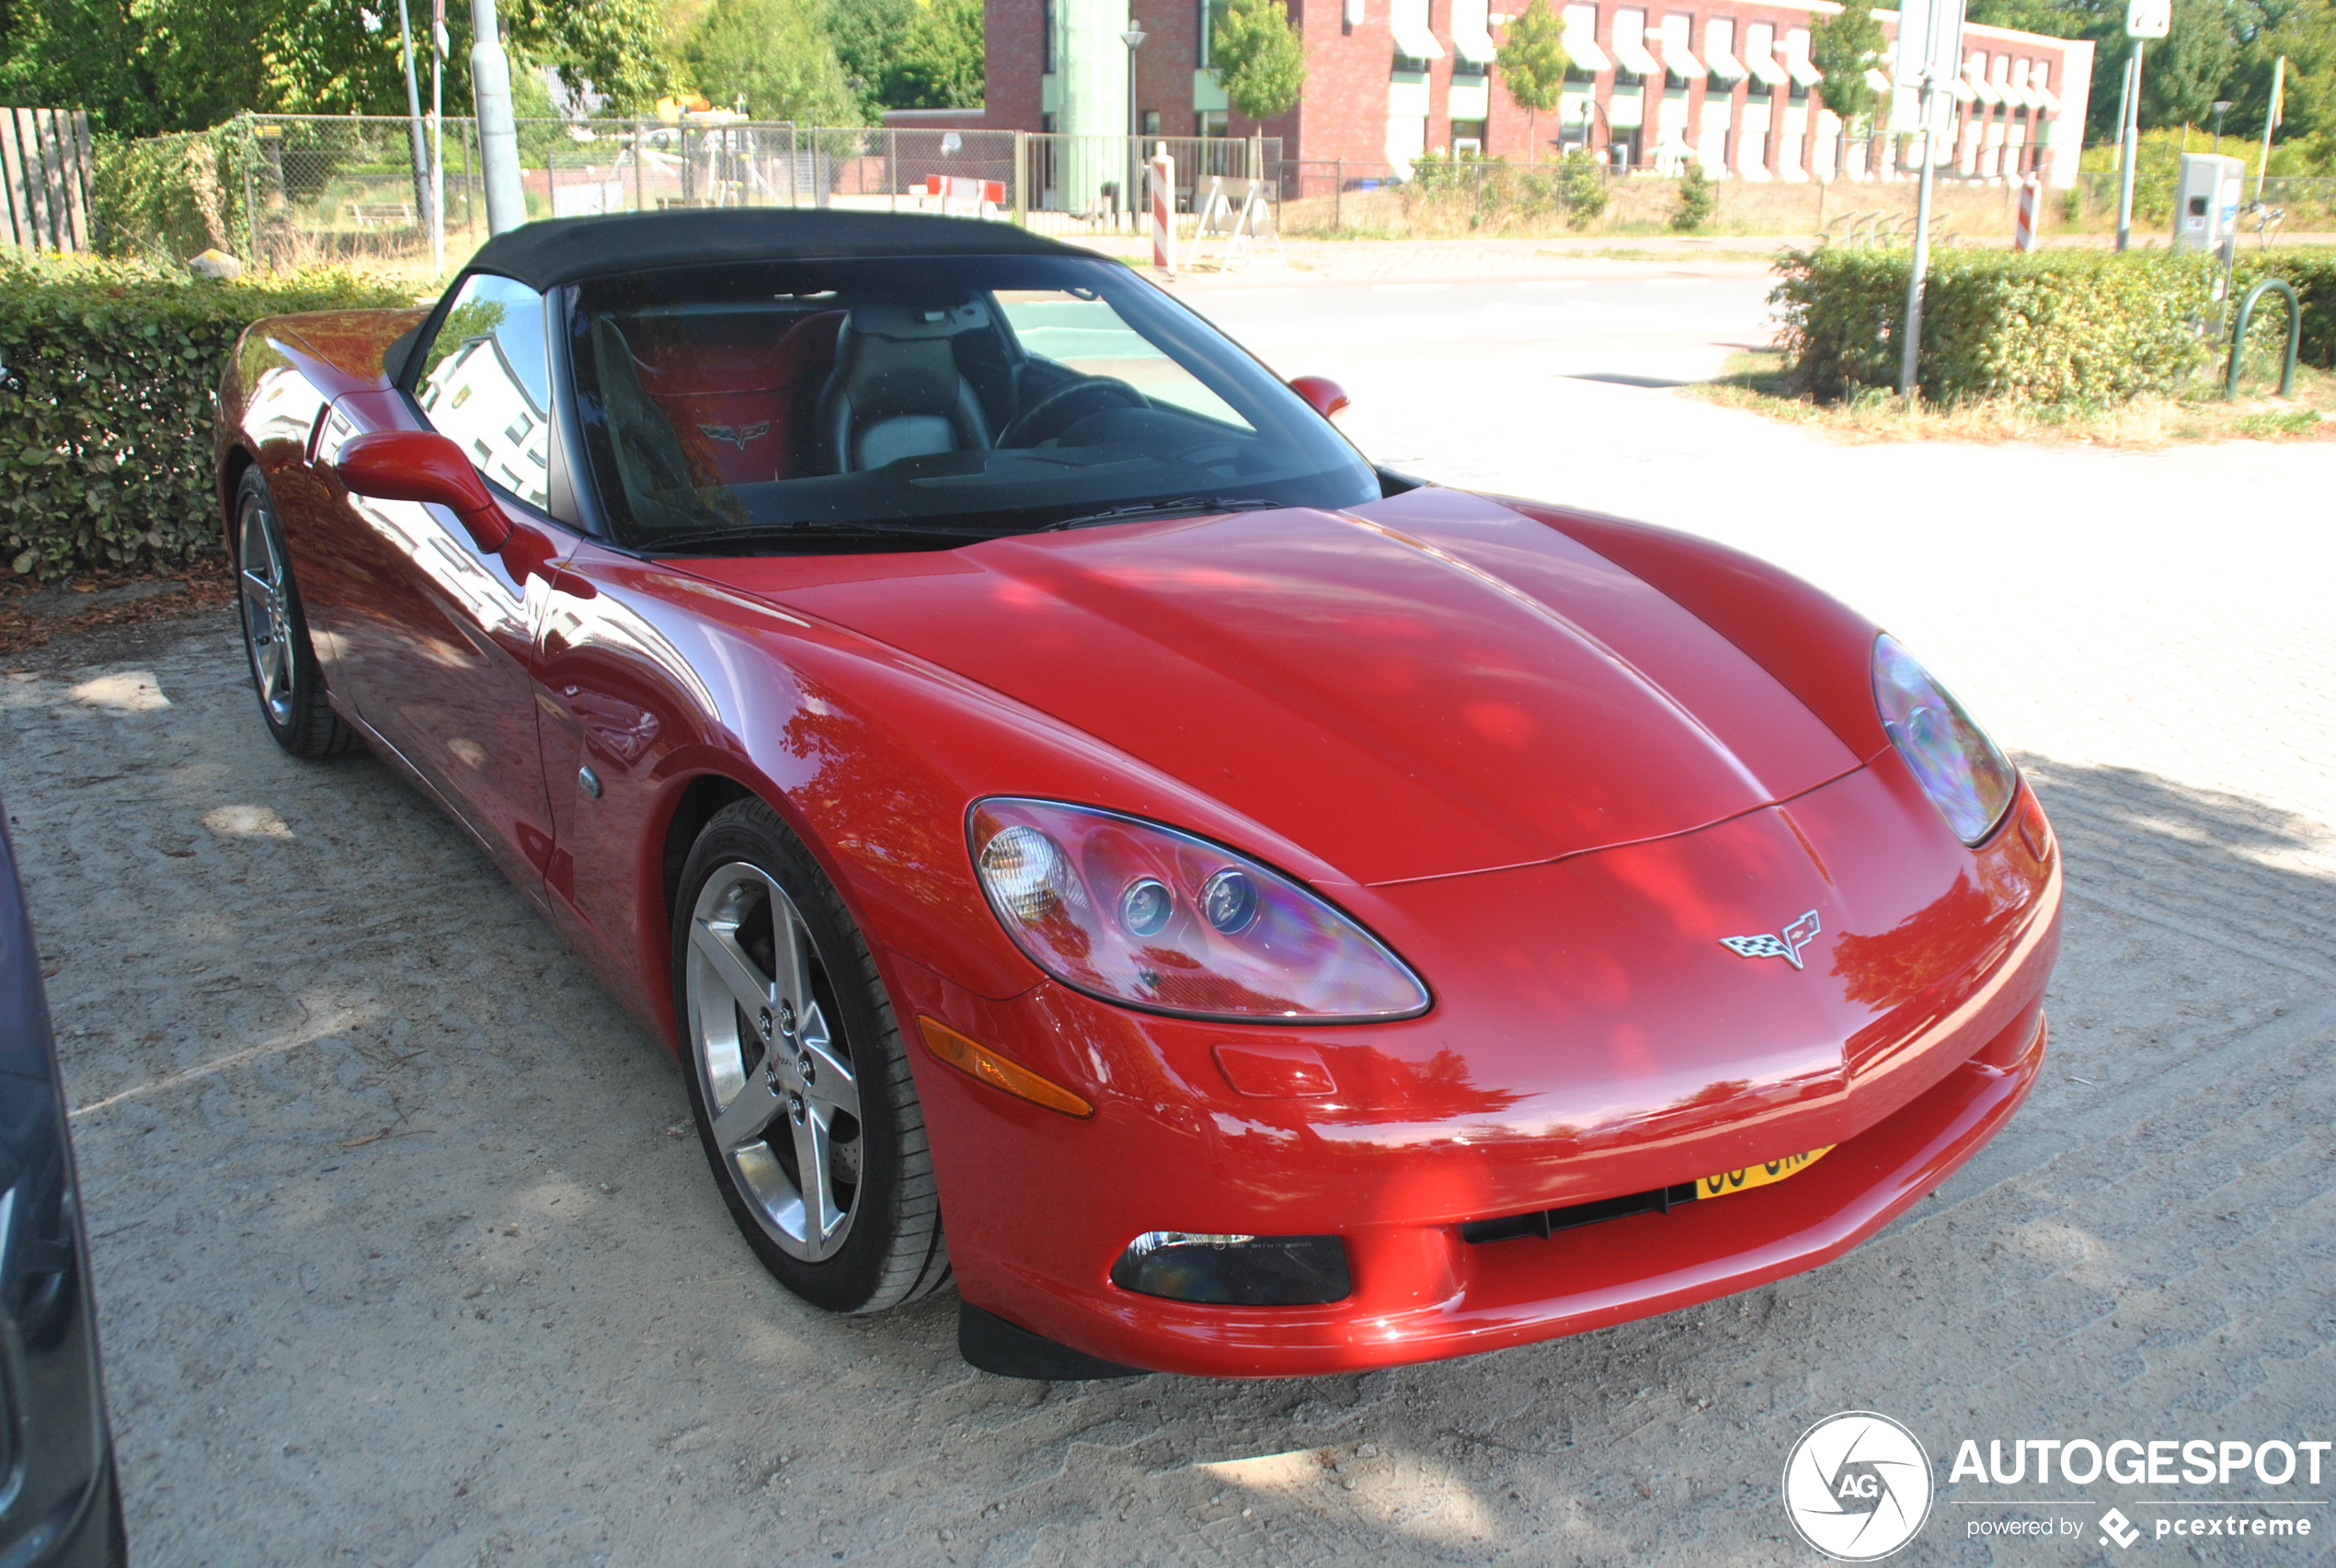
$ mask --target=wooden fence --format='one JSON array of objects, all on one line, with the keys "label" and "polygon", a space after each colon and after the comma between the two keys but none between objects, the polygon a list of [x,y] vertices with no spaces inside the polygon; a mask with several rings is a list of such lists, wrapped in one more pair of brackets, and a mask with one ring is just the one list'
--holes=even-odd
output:
[{"label": "wooden fence", "polygon": [[89,199],[93,174],[93,147],[86,114],[83,111],[0,107],[0,244],[58,251],[86,251],[92,248]]}]

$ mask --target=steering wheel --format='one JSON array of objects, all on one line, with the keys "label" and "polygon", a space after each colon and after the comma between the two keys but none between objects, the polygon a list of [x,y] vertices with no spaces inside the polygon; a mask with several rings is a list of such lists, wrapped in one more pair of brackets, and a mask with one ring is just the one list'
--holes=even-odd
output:
[{"label": "steering wheel", "polygon": [[1120,406],[1141,408],[1150,406],[1148,399],[1131,384],[1114,377],[1086,377],[1055,390],[1013,418],[994,442],[998,448],[1025,447],[1046,438],[1037,432],[1057,433],[1047,427],[1049,420],[1059,420],[1061,429],[1068,429],[1073,420],[1059,418],[1063,410],[1089,398],[1102,397]]}]

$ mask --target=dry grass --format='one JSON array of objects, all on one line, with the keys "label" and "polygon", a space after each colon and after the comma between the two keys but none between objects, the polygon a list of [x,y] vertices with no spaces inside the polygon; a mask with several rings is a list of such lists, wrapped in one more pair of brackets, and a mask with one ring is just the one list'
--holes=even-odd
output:
[{"label": "dry grass", "polygon": [[[1497,207],[1481,208],[1466,188],[1425,196],[1392,186],[1373,191],[1349,191],[1342,198],[1321,194],[1286,200],[1281,209],[1282,230],[1292,238],[1383,238],[1538,237],[1668,234],[1679,181],[1648,175],[1634,175],[1610,182],[1608,207],[1600,216],[1577,226],[1557,212],[1523,215]],[[1730,178],[1716,185],[1717,206],[1699,233],[1707,235],[1810,235],[1823,230],[1845,235],[1887,215],[1910,223],[1917,196],[1911,181],[1754,181]],[[1998,243],[2011,233],[2016,193],[2011,188],[1958,183],[1940,188],[1934,198],[1933,242],[1952,245],[1962,236]],[[2060,228],[2055,209],[2046,230]]]},{"label": "dry grass", "polygon": [[2111,408],[2062,409],[1992,400],[1945,407],[1926,404],[1909,410],[1896,395],[1873,390],[1842,402],[1823,405],[1795,392],[1783,352],[1772,349],[1735,353],[1720,377],[1687,390],[1710,401],[1816,429],[1845,442],[1941,441],[1987,444],[2021,441],[2147,450],[2190,442],[2230,440],[2336,441],[2336,374],[2299,367],[2293,398],[2280,399],[2262,391],[2276,376],[2243,381],[2240,398],[2225,402],[2216,384],[2190,398],[2146,397]]}]

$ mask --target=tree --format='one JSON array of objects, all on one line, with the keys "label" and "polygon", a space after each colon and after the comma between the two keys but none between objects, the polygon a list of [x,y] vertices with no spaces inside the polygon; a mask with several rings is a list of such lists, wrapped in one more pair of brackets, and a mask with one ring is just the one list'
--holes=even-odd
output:
[{"label": "tree", "polygon": [[1886,45],[1883,32],[1869,6],[1851,4],[1836,17],[1814,18],[1810,28],[1809,61],[1823,76],[1821,94],[1824,106],[1842,121],[1836,140],[1837,177],[1845,171],[1852,122],[1872,115],[1880,98],[1864,74]]},{"label": "tree", "polygon": [[1537,132],[1538,113],[1559,104],[1569,61],[1563,43],[1563,28],[1547,0],[1531,0],[1523,14],[1509,23],[1494,57],[1502,81],[1513,101],[1529,112],[1529,161],[1538,161],[1540,149]]},{"label": "tree", "polygon": [[1697,233],[1712,216],[1717,201],[1716,189],[1699,159],[1689,159],[1680,180],[1673,211],[1669,218],[1669,228],[1678,233]]},{"label": "tree", "polygon": [[[97,127],[112,134],[136,136],[207,128],[246,111],[404,113],[405,102],[395,11],[389,0],[44,0],[43,5],[14,5],[0,40],[0,100],[86,109]],[[572,86],[588,84],[613,110],[630,109],[655,97],[667,68],[659,57],[661,0],[596,0],[587,6],[558,0],[506,0],[500,16],[517,76],[537,66],[555,66]],[[469,7],[457,4],[447,7],[452,43],[446,87],[449,112],[468,113]],[[417,29],[427,29],[428,6],[413,0]]]},{"label": "tree", "polygon": [[694,89],[724,108],[742,96],[751,118],[844,125],[858,118],[858,107],[827,33],[824,8],[812,0],[714,0],[684,45],[684,63]]},{"label": "tree", "polygon": [[896,108],[981,108],[985,99],[984,0],[922,0],[901,52],[886,80],[885,106]]},{"label": "tree", "polygon": [[891,72],[905,52],[921,7],[917,0],[830,0],[828,32],[848,83],[864,106],[865,118],[875,123],[884,107],[907,107],[889,104],[886,86]]},{"label": "tree", "polygon": [[984,8],[980,0],[831,0],[829,32],[846,76],[871,123],[887,108],[979,108],[984,100]]},{"label": "tree", "polygon": [[2161,126],[2206,123],[2212,120],[2211,104],[2223,96],[2222,88],[2238,63],[2239,47],[2229,29],[2227,13],[2222,0],[2174,0],[2170,35],[2148,45],[2145,59],[2142,111],[2145,124]]},{"label": "tree", "polygon": [[1285,0],[1231,0],[1210,34],[1213,67],[1233,109],[1250,120],[1265,120],[1286,110],[1297,102],[1307,74],[1302,40],[1289,23]]}]

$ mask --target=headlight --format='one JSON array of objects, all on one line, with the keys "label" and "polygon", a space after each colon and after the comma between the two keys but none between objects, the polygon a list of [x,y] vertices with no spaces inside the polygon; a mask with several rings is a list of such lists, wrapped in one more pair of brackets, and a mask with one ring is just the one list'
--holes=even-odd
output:
[{"label": "headlight", "polygon": [[1428,1007],[1426,988],[1382,944],[1322,898],[1264,865],[1188,833],[1099,809],[1028,799],[994,798],[976,804],[969,819],[970,846],[983,891],[1012,938],[1038,967],[1065,984],[1105,1000],[1195,1018],[1368,1021],[1411,1016]]},{"label": "headlight", "polygon": [[1873,651],[1873,683],[1879,713],[1885,732],[1953,831],[1967,844],[1976,844],[1993,830],[2016,795],[2017,771],[1950,693],[1891,636],[1879,635]]}]

